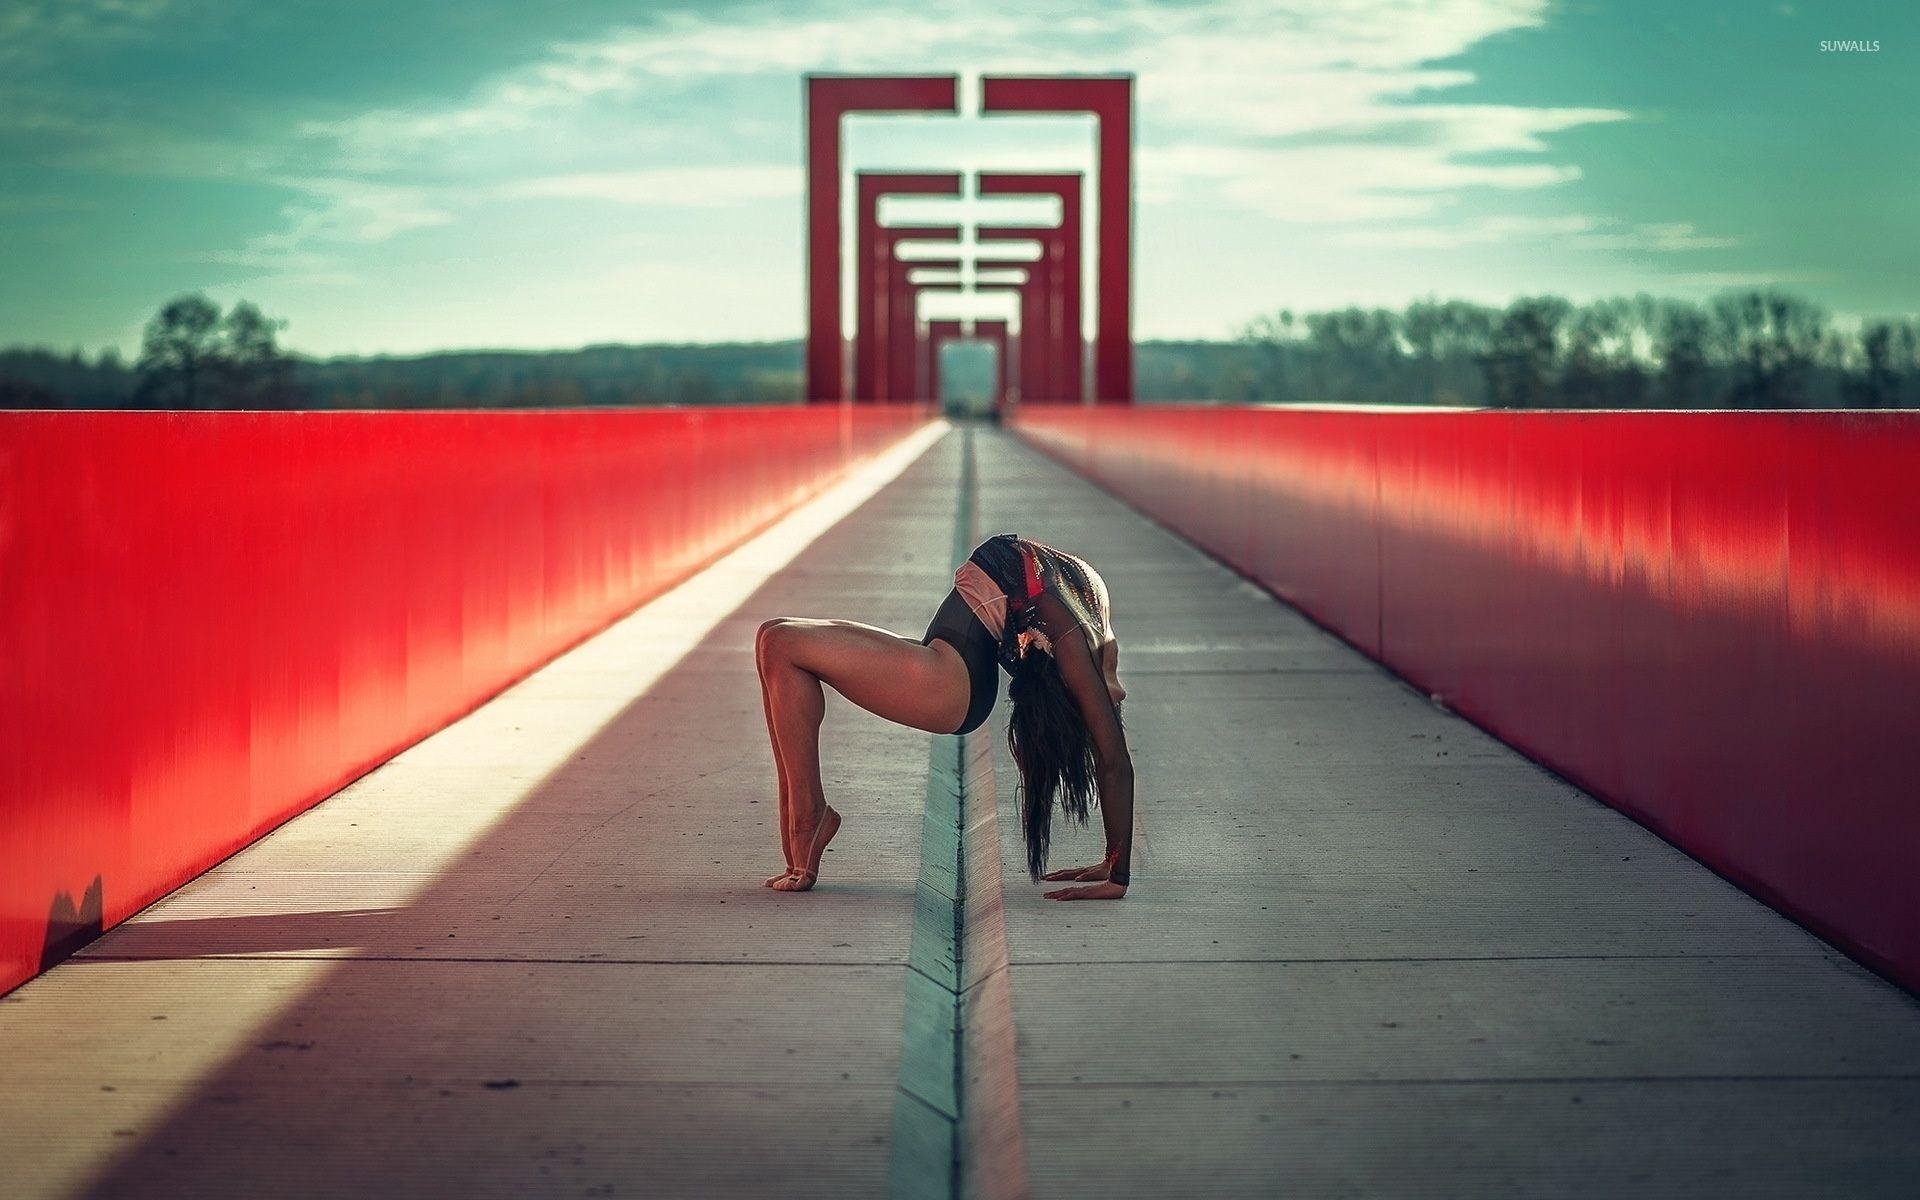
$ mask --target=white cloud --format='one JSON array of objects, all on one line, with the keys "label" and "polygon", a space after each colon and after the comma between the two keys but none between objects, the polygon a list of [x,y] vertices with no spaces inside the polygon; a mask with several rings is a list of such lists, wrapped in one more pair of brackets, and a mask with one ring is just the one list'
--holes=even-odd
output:
[{"label": "white cloud", "polygon": [[1137,72],[1138,203],[1238,209],[1287,222],[1331,226],[1330,238],[1401,248],[1550,235],[1593,248],[1684,250],[1722,243],[1681,222],[1632,228],[1548,213],[1537,230],[1476,216],[1478,194],[1551,191],[1581,177],[1579,167],[1556,149],[1556,134],[1629,118],[1614,108],[1470,102],[1457,98],[1478,79],[1458,58],[1478,45],[1543,25],[1552,0],[1198,0],[1177,4],[1127,0],[934,0],[908,12],[835,0],[700,12],[698,7],[589,38],[532,46],[523,65],[479,81],[471,91],[301,123],[287,136],[242,145],[152,137],[91,148],[95,165],[292,186],[301,196],[281,210],[281,226],[218,254],[225,264],[326,278],[362,264],[366,248],[452,221],[479,205],[535,199],[675,206],[792,197],[800,186],[800,74],[808,71]]},{"label": "white cloud", "polygon": [[195,261],[247,268],[253,273],[236,282],[248,283],[269,280],[278,282],[341,286],[352,286],[364,282],[360,276],[342,266],[336,256],[311,250],[291,249],[281,250],[251,245],[243,249],[220,251],[198,257]]},{"label": "white cloud", "polygon": [[207,261],[256,269],[265,277],[296,277],[308,282],[351,283],[355,277],[342,266],[341,250],[385,242],[410,231],[447,224],[454,216],[428,189],[333,177],[281,177],[270,181],[301,192],[303,197],[282,207],[281,214],[289,223],[283,230],[251,236],[239,250],[221,250],[206,256]]},{"label": "white cloud", "polygon": [[[381,170],[474,156],[476,141],[548,147],[568,124],[624,113],[678,144],[626,172],[550,173],[498,193],[640,198],[671,162],[706,150],[713,97],[752,81],[792,84],[806,70],[1138,71],[1142,199],[1182,196],[1193,186],[1270,216],[1313,222],[1400,219],[1430,214],[1451,194],[1470,187],[1545,189],[1578,177],[1577,167],[1550,159],[1550,134],[1627,117],[1615,109],[1442,102],[1437,95],[1474,81],[1471,71],[1435,66],[1489,38],[1542,24],[1548,0],[1280,0],[1214,0],[1179,6],[1120,0],[1097,12],[1042,0],[1037,3],[950,3],[903,14],[845,4],[799,14],[786,4],[735,10],[720,18],[679,13],[593,40],[561,43],[456,103],[378,109],[343,120],[305,124],[300,132],[331,145],[342,169]],[[1473,157],[1496,152],[1523,160],[1485,163]],[[492,161],[513,161],[505,148]]]},{"label": "white cloud", "polygon": [[1141,150],[1142,202],[1186,201],[1209,192],[1279,219],[1302,222],[1347,223],[1398,220],[1432,215],[1443,209],[1456,194],[1465,188],[1536,189],[1578,179],[1579,169],[1569,164],[1535,163],[1487,164],[1460,161],[1439,147],[1407,147],[1388,152],[1373,146],[1330,145],[1295,149],[1196,146]]},{"label": "white cloud", "polygon": [[1596,218],[1574,214],[1552,217],[1501,216],[1450,226],[1406,226],[1359,229],[1338,234],[1332,240],[1339,245],[1415,249],[1448,249],[1466,245],[1527,241],[1585,233],[1597,227]]},{"label": "white cloud", "polygon": [[1392,248],[1447,249],[1468,245],[1550,241],[1580,249],[1673,252],[1730,247],[1739,244],[1736,238],[1701,235],[1692,224],[1682,222],[1632,225],[1584,214],[1552,216],[1493,216],[1447,225],[1389,225],[1350,230],[1335,235],[1331,240],[1339,245]]},{"label": "white cloud", "polygon": [[0,62],[35,58],[56,47],[78,43],[95,43],[111,40],[130,40],[150,36],[154,23],[170,6],[170,0],[12,0],[0,5]]},{"label": "white cloud", "polygon": [[1823,273],[1795,271],[1725,271],[1721,272],[1688,272],[1663,276],[1663,283],[1682,289],[1694,291],[1712,291],[1724,289],[1780,286],[1826,282],[1831,277]]},{"label": "white cloud", "polygon": [[662,167],[613,172],[594,172],[532,178],[504,185],[496,193],[505,198],[552,198],[593,199],[654,206],[711,206],[798,195],[801,189],[801,173],[797,167],[751,166],[716,166],[712,167]]},{"label": "white cloud", "polygon": [[[714,19],[672,13],[645,28],[620,30],[595,41],[551,45],[545,56],[486,84],[464,103],[381,108],[341,120],[305,122],[297,133],[336,144],[345,160],[367,169],[391,168],[424,151],[463,139],[513,133],[545,134],[554,120],[589,106],[648,99],[659,104],[663,97],[715,79],[775,75],[793,77],[813,69],[884,69],[899,59],[901,48],[919,47],[924,58],[932,47],[982,43],[991,37],[997,19],[859,12],[839,17],[800,17],[781,6]],[[664,119],[696,133],[714,123],[701,104],[647,105],[640,108],[650,120]]]},{"label": "white cloud", "polygon": [[281,211],[294,220],[293,228],[277,237],[288,245],[315,238],[338,242],[380,243],[407,231],[449,223],[453,217],[429,189],[417,186],[393,185],[339,177],[288,177],[273,181],[305,192],[311,202],[291,204]]},{"label": "white cloud", "polygon": [[1630,230],[1614,231],[1598,231],[1573,239],[1573,244],[1586,248],[1654,251],[1661,252],[1727,248],[1739,245],[1738,238],[1705,235],[1698,232],[1693,224],[1685,222],[1638,224]]}]

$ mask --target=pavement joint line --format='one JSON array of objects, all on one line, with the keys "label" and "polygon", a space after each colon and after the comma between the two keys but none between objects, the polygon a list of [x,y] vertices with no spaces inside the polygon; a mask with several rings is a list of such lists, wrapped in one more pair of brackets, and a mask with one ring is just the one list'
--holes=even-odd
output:
[{"label": "pavement joint line", "polygon": [[963,1195],[978,1200],[1008,1200],[1029,1195],[1019,1100],[1018,1059],[1004,903],[991,738],[984,726],[967,737],[963,802],[966,909],[963,913],[962,989],[958,997],[963,1098],[961,1131]]},{"label": "pavement joint line", "polygon": [[1338,1078],[1281,1079],[1030,1081],[1023,1086],[1036,1090],[1190,1090],[1238,1088],[1345,1088],[1518,1086],[1525,1085],[1694,1084],[1876,1082],[1907,1082],[1920,1080],[1920,1073],[1840,1073],[1830,1074],[1794,1073],[1782,1074],[1597,1075]]},{"label": "pavement joint line", "polygon": [[156,962],[191,962],[200,964],[281,962],[326,963],[338,962],[406,964],[412,966],[437,964],[472,965],[577,966],[581,967],[624,966],[774,967],[785,968],[891,968],[901,966],[900,960],[637,959],[625,958],[519,958],[468,956],[433,956],[297,954],[237,954],[174,955],[157,953],[141,955],[94,956],[71,960],[80,966]]},{"label": "pavement joint line", "polygon": [[1273,667],[1269,668],[1129,668],[1129,676],[1143,675],[1177,677],[1186,676],[1206,676],[1325,675],[1375,676],[1387,674],[1384,670],[1376,669],[1341,668],[1296,668]]},{"label": "pavement joint line", "polygon": [[[965,736],[931,736],[921,852],[902,1018],[902,1043],[889,1158],[888,1195],[915,1200],[997,1199],[1028,1194],[1019,1126],[1008,965],[998,885],[1000,866],[988,737],[983,728]],[[950,561],[955,571],[970,553],[976,521],[975,434],[971,427],[961,430],[961,465]],[[969,967],[985,968],[973,985],[967,983]],[[983,1106],[972,1102],[976,1092],[995,1102]]]},{"label": "pavement joint line", "polygon": [[1833,953],[1810,950],[1804,951],[1705,953],[1689,954],[1574,954],[1550,955],[1435,956],[1267,958],[1199,958],[1021,960],[1011,964],[1014,968],[1139,966],[1318,965],[1522,962],[1604,962],[1689,961],[1712,962],[1727,960],[1819,959],[1838,962]]}]

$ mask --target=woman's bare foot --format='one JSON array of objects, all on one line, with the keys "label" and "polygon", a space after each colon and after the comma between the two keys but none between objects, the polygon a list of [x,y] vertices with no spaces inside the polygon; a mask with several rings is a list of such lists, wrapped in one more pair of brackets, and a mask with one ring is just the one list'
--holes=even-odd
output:
[{"label": "woman's bare foot", "polygon": [[826,806],[823,816],[811,833],[808,861],[805,866],[795,866],[787,876],[779,880],[769,882],[768,886],[780,891],[809,891],[817,881],[821,857],[841,825],[840,815],[830,806]]},{"label": "woman's bare foot", "polygon": [[763,886],[770,888],[795,873],[796,869],[792,835],[786,824],[789,812],[787,799],[783,785],[780,808],[782,852],[787,864],[781,873],[771,876],[764,881]]},{"label": "woman's bare foot", "polygon": [[764,881],[763,886],[771,888],[793,875],[798,869],[794,861],[795,856],[792,846],[792,833],[784,825],[787,814],[787,807],[783,796],[781,813],[783,825],[781,833],[783,855],[787,860],[787,865],[781,873],[769,877]]}]

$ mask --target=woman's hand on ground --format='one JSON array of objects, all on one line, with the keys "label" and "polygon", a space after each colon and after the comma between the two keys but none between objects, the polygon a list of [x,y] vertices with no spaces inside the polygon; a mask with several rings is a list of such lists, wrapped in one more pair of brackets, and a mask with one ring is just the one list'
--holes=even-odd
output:
[{"label": "woman's hand on ground", "polygon": [[1040,876],[1043,881],[1099,882],[1109,880],[1111,863],[1107,860],[1092,866],[1081,868],[1069,868],[1052,871]]},{"label": "woman's hand on ground", "polygon": [[1103,881],[1084,886],[1058,889],[1044,893],[1046,898],[1056,900],[1106,900],[1123,898],[1127,891],[1126,885],[1110,882],[1103,877]]}]

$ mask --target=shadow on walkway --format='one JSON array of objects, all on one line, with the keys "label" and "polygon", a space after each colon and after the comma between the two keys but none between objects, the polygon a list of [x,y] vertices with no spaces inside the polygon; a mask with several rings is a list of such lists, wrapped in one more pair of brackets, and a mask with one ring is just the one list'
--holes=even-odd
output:
[{"label": "shadow on walkway", "polygon": [[[296,994],[214,1074],[194,1081],[162,1125],[130,1131],[132,1144],[86,1193],[95,1196],[866,1195],[884,1189],[928,747],[926,735],[885,725],[833,698],[827,723],[828,790],[848,820],[815,893],[791,897],[759,886],[778,864],[776,788],[750,647],[759,622],[777,614],[846,615],[918,633],[945,590],[957,454],[949,437],[772,579],[435,878],[413,878],[407,847],[434,834],[408,807],[429,792],[513,785],[511,763],[461,762],[424,743],[96,944],[47,979],[67,1005],[90,1003],[89,984],[114,980],[118,992],[218,1007],[223,993],[285,986]],[[488,720],[540,721],[570,687],[621,687],[618,671],[536,676],[481,710]],[[173,1087],[165,1060],[71,1082],[73,1089]],[[145,1014],[112,1034],[140,1038]]]}]

